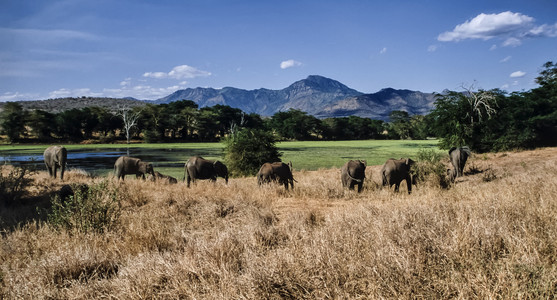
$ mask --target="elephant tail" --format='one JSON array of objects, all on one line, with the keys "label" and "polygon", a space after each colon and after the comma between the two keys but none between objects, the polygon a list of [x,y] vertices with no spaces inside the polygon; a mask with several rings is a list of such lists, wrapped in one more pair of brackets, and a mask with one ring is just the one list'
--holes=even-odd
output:
[{"label": "elephant tail", "polygon": [[359,183],[360,183],[364,180],[362,179],[358,179],[351,176],[348,171],[346,173],[350,179]]}]

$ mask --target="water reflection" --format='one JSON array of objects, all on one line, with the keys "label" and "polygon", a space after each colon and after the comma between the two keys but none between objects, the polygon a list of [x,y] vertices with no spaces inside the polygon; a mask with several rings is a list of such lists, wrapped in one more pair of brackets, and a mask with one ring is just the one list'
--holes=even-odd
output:
[{"label": "water reflection", "polygon": [[[76,168],[82,169],[93,175],[105,175],[113,170],[114,163],[119,156],[124,155],[128,155],[128,148],[122,148],[103,149],[91,148],[87,149],[83,148],[78,150],[69,150],[68,154],[67,169]],[[152,162],[155,167],[174,168],[182,169],[185,162],[190,156],[197,155],[208,157],[219,157],[221,153],[221,149],[177,149],[161,148],[157,149],[151,148],[135,148],[131,147],[129,150],[130,156],[141,158],[142,160]],[[6,164],[18,166],[24,166],[32,168],[44,169],[43,154],[44,150],[39,149],[35,150],[25,150],[25,154],[21,154],[21,150],[0,151],[0,164]]]}]

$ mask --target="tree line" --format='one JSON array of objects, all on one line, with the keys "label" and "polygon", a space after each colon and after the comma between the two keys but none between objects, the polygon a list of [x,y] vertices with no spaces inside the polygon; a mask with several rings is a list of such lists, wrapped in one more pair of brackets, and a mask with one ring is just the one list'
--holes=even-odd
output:
[{"label": "tree line", "polygon": [[500,90],[476,90],[472,87],[467,87],[464,92],[448,91],[436,95],[435,108],[427,115],[410,115],[404,111],[392,111],[388,122],[355,116],[336,118],[319,119],[302,111],[293,109],[276,113],[270,117],[263,117],[254,113],[246,113],[239,109],[224,105],[201,108],[192,100],[183,100],[160,105],[151,104],[130,108],[121,107],[113,111],[106,108],[94,107],[67,110],[59,113],[51,113],[40,110],[26,111],[19,103],[6,102],[0,115],[0,129],[10,143],[28,140],[43,142],[64,141],[80,142],[86,140],[92,140],[104,143],[128,139],[141,140],[147,142],[199,142],[218,141],[241,129],[265,131],[271,133],[275,140],[343,140],[366,139],[422,139],[434,137],[439,139],[441,148],[449,148],[453,146],[468,145],[475,151],[484,152],[557,145],[557,64],[548,62],[535,80],[540,86],[529,91],[508,94]]},{"label": "tree line", "polygon": [[0,127],[9,142],[20,142],[27,140],[43,142],[64,141],[80,142],[86,140],[95,140],[101,142],[109,142],[126,139],[127,132],[130,139],[148,142],[200,142],[219,141],[236,129],[242,128],[261,129],[272,132],[278,140],[336,140],[422,138],[427,137],[420,125],[423,116],[409,116],[408,112],[398,111],[391,113],[393,121],[387,122],[354,116],[338,118],[319,119],[302,111],[293,109],[277,113],[270,117],[264,118],[254,113],[246,113],[239,109],[224,105],[199,108],[197,104],[190,100],[182,100],[166,104],[151,104],[130,108],[122,107],[113,111],[102,107],[87,107],[80,109],[75,108],[56,113],[51,113],[41,110],[26,111],[20,104],[13,102],[6,103],[1,114]]}]

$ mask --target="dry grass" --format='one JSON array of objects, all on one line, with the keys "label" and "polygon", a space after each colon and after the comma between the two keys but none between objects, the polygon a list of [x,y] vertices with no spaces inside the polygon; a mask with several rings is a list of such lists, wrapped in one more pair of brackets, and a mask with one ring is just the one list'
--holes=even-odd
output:
[{"label": "dry grass", "polygon": [[[458,179],[453,188],[446,190],[427,183],[419,186],[409,196],[402,184],[400,194],[379,187],[379,166],[368,167],[365,189],[361,194],[341,189],[339,169],[293,172],[297,182],[294,191],[285,191],[277,186],[258,187],[254,178],[231,179],[229,184],[201,182],[189,189],[183,183],[168,185],[132,180],[118,183],[122,212],[115,229],[101,234],[59,231],[28,211],[34,210],[31,200],[45,202],[45,195],[51,195],[66,182],[92,184],[103,180],[77,172],[68,172],[67,182],[51,181],[43,172],[34,175],[28,200],[19,207],[7,207],[2,210],[3,231],[0,252],[0,298],[39,298],[184,299],[373,298],[518,298],[554,298],[557,293],[557,148],[548,148],[534,151],[473,156],[465,171],[468,175]],[[18,226],[7,226],[16,221],[25,221]]]}]

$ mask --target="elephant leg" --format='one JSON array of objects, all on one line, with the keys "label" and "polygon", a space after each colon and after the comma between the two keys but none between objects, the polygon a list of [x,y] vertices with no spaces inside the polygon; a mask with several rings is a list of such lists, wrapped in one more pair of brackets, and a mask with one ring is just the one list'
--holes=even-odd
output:
[{"label": "elephant leg", "polygon": [[55,180],[57,176],[57,166],[55,163],[53,166],[53,176]]},{"label": "elephant leg", "polygon": [[395,186],[395,192],[398,192],[399,190],[400,183],[396,183]]},{"label": "elephant leg", "polygon": [[63,180],[65,170],[65,166],[62,166],[61,168],[60,179]]},{"label": "elephant leg", "polygon": [[46,166],[49,174],[49,177],[52,177],[52,171],[51,167],[47,164],[45,163]]},{"label": "elephant leg", "polygon": [[353,183],[355,182],[351,180],[348,186],[349,191],[350,190],[354,190],[355,183]]},{"label": "elephant leg", "polygon": [[362,190],[363,184],[363,182],[359,182],[361,183],[358,183],[358,190],[357,190],[359,194]]},{"label": "elephant leg", "polygon": [[192,175],[188,173],[188,176],[186,176],[187,180],[186,179],[187,183],[187,188],[190,188],[190,184],[193,180],[192,176],[190,176]]},{"label": "elephant leg", "polygon": [[412,190],[412,184],[410,176],[409,175],[406,179],[408,194],[411,194]]}]

